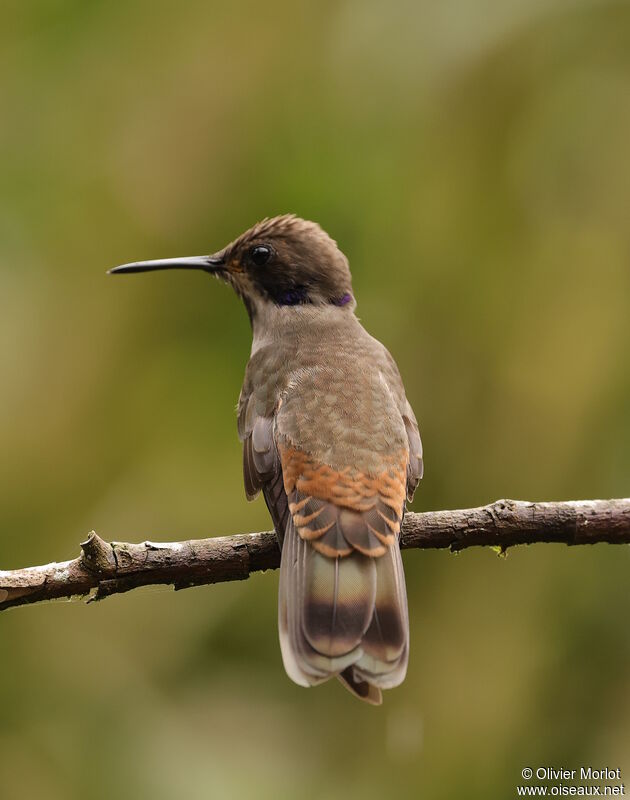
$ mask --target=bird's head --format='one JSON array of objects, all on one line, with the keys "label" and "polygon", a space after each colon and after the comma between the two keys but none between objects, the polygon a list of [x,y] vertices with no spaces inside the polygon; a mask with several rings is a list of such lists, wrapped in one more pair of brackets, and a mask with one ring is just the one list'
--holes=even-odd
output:
[{"label": "bird's head", "polygon": [[110,270],[113,274],[140,272],[165,269],[195,269],[214,274],[231,284],[244,301],[252,320],[263,310],[270,307],[332,306],[354,309],[355,303],[352,292],[351,277],[347,259],[337,245],[319,225],[292,215],[285,215],[261,221],[221,250],[211,255],[129,263]]}]

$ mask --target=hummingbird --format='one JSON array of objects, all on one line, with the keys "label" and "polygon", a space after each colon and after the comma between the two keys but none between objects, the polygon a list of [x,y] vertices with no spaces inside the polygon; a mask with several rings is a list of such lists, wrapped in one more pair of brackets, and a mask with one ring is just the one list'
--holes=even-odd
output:
[{"label": "hummingbird", "polygon": [[124,274],[169,269],[202,270],[231,285],[245,305],[252,328],[252,347],[238,404],[238,433],[243,445],[244,488],[249,501],[262,492],[272,519],[281,553],[278,612],[279,637],[283,662],[288,676],[300,686],[314,686],[335,677],[358,698],[375,705],[382,703],[382,690],[398,686],[406,676],[409,647],[408,604],[399,540],[406,502],[411,500],[423,473],[422,446],[415,415],[407,399],[397,365],[385,347],[367,332],[357,317],[348,259],[320,225],[291,214],[262,220],[219,251],[209,255],[129,263],[113,268],[109,273]]}]

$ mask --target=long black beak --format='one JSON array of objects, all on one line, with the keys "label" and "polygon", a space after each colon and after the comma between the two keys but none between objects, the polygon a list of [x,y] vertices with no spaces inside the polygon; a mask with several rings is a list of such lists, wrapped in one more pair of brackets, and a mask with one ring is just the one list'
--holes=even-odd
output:
[{"label": "long black beak", "polygon": [[184,269],[201,270],[211,273],[220,272],[225,266],[225,262],[222,256],[198,256],[191,257],[164,259],[135,262],[121,265],[108,270],[108,274],[123,274],[136,273],[159,270],[174,269]]}]

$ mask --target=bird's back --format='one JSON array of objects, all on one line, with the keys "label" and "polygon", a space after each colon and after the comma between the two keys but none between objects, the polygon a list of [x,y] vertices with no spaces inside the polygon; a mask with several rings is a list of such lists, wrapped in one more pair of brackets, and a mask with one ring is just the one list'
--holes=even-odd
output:
[{"label": "bird's back", "polygon": [[309,686],[337,674],[353,692],[372,702],[380,702],[380,689],[396,685],[405,677],[408,648],[407,602],[398,539],[406,495],[412,493],[421,471],[419,436],[396,366],[384,347],[364,330],[354,315],[308,315],[308,309],[296,325],[294,315],[276,321],[273,337],[254,345],[239,408],[240,431],[245,440],[245,481],[250,495],[262,487],[282,546],[279,615],[282,652],[288,674],[297,682]]}]

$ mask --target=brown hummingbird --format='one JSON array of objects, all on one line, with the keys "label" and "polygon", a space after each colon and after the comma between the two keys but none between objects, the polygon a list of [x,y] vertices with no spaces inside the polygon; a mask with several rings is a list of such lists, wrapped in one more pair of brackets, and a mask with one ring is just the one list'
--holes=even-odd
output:
[{"label": "brown hummingbird", "polygon": [[272,518],[281,551],[279,594],[279,636],[284,666],[290,678],[302,686],[313,686],[336,676],[355,696],[374,704],[382,703],[381,690],[399,685],[406,675],[409,643],[408,609],[399,538],[406,500],[410,501],[422,474],[422,448],[416,420],[394,360],[383,345],[367,333],[356,316],[348,259],[318,224],[290,215],[263,220],[213,255],[129,263],[109,270],[116,274],[177,268],[203,270],[231,284],[246,306],[253,332],[252,348],[238,405],[238,434],[243,443],[244,484],[249,501],[262,491]]}]

